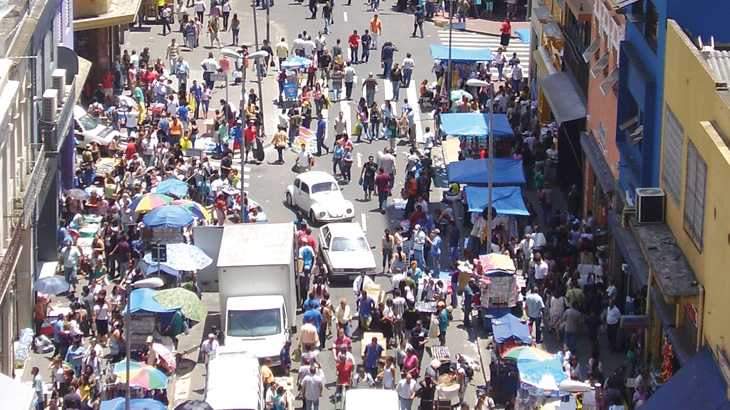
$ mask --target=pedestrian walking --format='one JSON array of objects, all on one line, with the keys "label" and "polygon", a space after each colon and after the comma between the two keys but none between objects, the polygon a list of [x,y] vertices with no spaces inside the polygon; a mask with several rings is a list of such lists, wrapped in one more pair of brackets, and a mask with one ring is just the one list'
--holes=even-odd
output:
[{"label": "pedestrian walking", "polygon": [[162,34],[164,36],[171,33],[171,27],[172,11],[171,7],[166,5],[162,10],[161,14],[163,27]]},{"label": "pedestrian walking", "polygon": [[400,410],[411,410],[416,394],[417,390],[417,384],[410,372],[408,372],[405,377],[400,380],[396,385],[395,389],[398,394],[400,406]]},{"label": "pedestrian walking", "polygon": [[351,100],[353,86],[356,74],[355,70],[351,62],[347,62],[344,71],[344,77],[346,92],[346,100]]},{"label": "pedestrian walking", "polygon": [[417,6],[416,10],[414,13],[414,21],[413,32],[411,37],[416,37],[416,31],[419,30],[420,32],[420,37],[422,38],[424,37],[423,30],[423,23],[425,19],[425,15],[423,10],[422,10],[421,6]]},{"label": "pedestrian walking", "polygon": [[303,396],[304,400],[304,410],[319,410],[319,401],[322,394],[325,382],[324,376],[318,370],[316,365],[311,365],[307,374],[301,379],[300,386],[304,392]]},{"label": "pedestrian walking", "polygon": [[359,64],[358,56],[360,37],[357,31],[358,30],[354,30],[352,34],[348,38],[348,44],[350,48],[350,59],[353,64]]},{"label": "pedestrian walking", "polygon": [[402,73],[403,79],[403,87],[409,88],[411,82],[412,74],[415,64],[413,59],[411,53],[407,53],[405,58],[401,66]]},{"label": "pedestrian walking", "polygon": [[[378,41],[382,33],[382,25],[378,15],[376,13],[369,23],[370,27],[370,32],[372,36],[372,40],[371,49],[375,51],[378,47]],[[376,12],[378,11],[376,7]]]},{"label": "pedestrian walking", "polygon": [[239,44],[240,20],[237,14],[234,14],[232,19],[231,20],[230,24],[230,28],[232,35],[232,43],[235,47]]},{"label": "pedestrian walking", "polygon": [[395,64],[390,74],[390,79],[392,87],[393,95],[393,100],[398,102],[399,98],[399,94],[400,88],[402,84],[402,73],[398,63]]},{"label": "pedestrian walking", "polygon": [[217,43],[219,49],[221,47],[220,36],[219,34],[220,30],[220,21],[218,16],[213,16],[208,22],[208,33],[210,37],[210,47],[213,48],[215,43]]},{"label": "pedestrian walking", "polygon": [[322,153],[322,148],[326,149],[329,154],[330,148],[324,144],[324,142],[326,135],[326,131],[327,123],[323,116],[321,112],[317,116],[318,121],[317,122],[317,130],[316,134],[317,142],[317,150],[316,155],[321,157]]},{"label": "pedestrian walking", "polygon": [[282,125],[278,123],[277,127],[277,131],[274,135],[272,142],[273,145],[277,151],[278,157],[276,163],[280,164],[284,164],[283,154],[283,150],[287,147],[287,136]]},{"label": "pedestrian walking", "polygon": [[317,0],[309,0],[308,5],[309,10],[311,14],[310,19],[316,19],[317,9]]},{"label": "pedestrian walking", "polygon": [[393,56],[394,52],[398,51],[394,44],[390,42],[386,42],[383,46],[381,52],[381,60],[383,64],[383,78],[389,79],[391,71],[393,62]]},{"label": "pedestrian walking", "polygon": [[505,18],[504,22],[500,25],[500,43],[502,51],[506,51],[510,41],[512,31],[511,24],[509,18]]},{"label": "pedestrian walking", "polygon": [[530,294],[525,299],[525,306],[531,325],[534,329],[535,333],[535,342],[538,344],[542,342],[541,336],[542,334],[542,321],[545,310],[545,305],[538,287],[534,286]]},{"label": "pedestrian walking", "polygon": [[607,331],[606,331],[609,344],[609,348],[612,353],[615,353],[617,349],[617,335],[620,321],[621,317],[621,313],[619,309],[615,304],[614,300],[609,298],[608,302],[608,306],[606,310],[606,314],[604,319],[606,326]]},{"label": "pedestrian walking", "polygon": [[223,3],[221,7],[222,11],[223,27],[223,31],[227,31],[229,26],[229,20],[231,12],[231,8],[230,1],[228,0],[223,0]]},{"label": "pedestrian walking", "polygon": [[195,12],[196,12],[198,20],[202,23],[204,22],[204,16],[206,9],[207,9],[205,0],[196,0],[194,3]]}]

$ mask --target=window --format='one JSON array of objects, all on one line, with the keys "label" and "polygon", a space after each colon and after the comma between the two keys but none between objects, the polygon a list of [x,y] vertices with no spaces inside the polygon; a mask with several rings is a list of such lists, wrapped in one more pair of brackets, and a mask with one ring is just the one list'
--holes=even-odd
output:
[{"label": "window", "polygon": [[705,199],[707,168],[706,164],[694,145],[690,139],[688,144],[686,170],[685,194],[684,227],[701,252],[703,246]]},{"label": "window", "polygon": [[683,128],[668,105],[665,109],[664,132],[662,143],[662,166],[661,177],[667,192],[674,202],[677,207],[680,207],[681,187],[681,167],[676,165],[682,162],[683,154]]},{"label": "window", "polygon": [[306,183],[302,182],[301,185],[301,189],[303,193],[308,194],[310,193],[309,187]]}]

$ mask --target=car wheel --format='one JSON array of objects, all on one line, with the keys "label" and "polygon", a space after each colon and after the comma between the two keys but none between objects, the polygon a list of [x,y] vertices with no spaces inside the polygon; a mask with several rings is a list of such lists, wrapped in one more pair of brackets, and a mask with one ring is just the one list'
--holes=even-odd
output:
[{"label": "car wheel", "polygon": [[310,220],[312,224],[316,224],[317,222],[317,220],[314,212],[311,208],[310,210],[309,215],[309,222]]},{"label": "car wheel", "polygon": [[293,207],[293,200],[291,195],[288,191],[285,196],[285,202],[288,207]]}]

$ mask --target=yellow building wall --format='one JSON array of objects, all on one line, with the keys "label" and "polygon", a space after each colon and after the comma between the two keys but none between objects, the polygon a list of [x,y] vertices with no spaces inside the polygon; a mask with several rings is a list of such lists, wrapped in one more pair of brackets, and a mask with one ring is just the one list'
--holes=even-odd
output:
[{"label": "yellow building wall", "polygon": [[[730,151],[727,138],[730,134],[730,93],[716,90],[715,82],[702,56],[685,35],[675,21],[669,20],[667,26],[664,96],[665,107],[669,106],[683,127],[684,137],[683,160],[681,164],[661,164],[662,167],[682,167],[681,199],[679,208],[669,196],[666,200],[666,220],[684,254],[705,290],[705,302],[703,316],[705,341],[714,351],[718,344],[723,351],[730,352],[730,317],[727,313],[730,308],[730,289],[727,285],[730,262],[730,178]],[[701,251],[684,228],[684,204],[688,139],[692,141],[707,165],[707,169],[703,245]]]},{"label": "yellow building wall", "polygon": [[110,6],[111,0],[73,0],[73,15],[74,19],[94,17],[108,12]]}]

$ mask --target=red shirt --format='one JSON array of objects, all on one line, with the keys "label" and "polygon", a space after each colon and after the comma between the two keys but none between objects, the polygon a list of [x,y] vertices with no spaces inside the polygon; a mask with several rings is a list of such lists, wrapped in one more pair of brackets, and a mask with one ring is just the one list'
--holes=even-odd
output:
[{"label": "red shirt", "polygon": [[136,152],[136,148],[134,143],[130,142],[126,144],[125,155],[127,159],[127,160],[131,160]]},{"label": "red shirt", "polygon": [[379,192],[386,193],[390,192],[390,186],[391,178],[389,174],[384,172],[375,177],[374,182]]},{"label": "red shirt", "polygon": [[511,34],[511,24],[505,21],[505,22],[502,23],[500,31],[501,31],[501,34]]},{"label": "red shirt", "polygon": [[109,89],[113,87],[114,76],[109,72],[107,72],[102,78],[102,84],[104,89]]},{"label": "red shirt", "polygon": [[245,141],[250,143],[255,141],[256,135],[256,128],[254,125],[250,125],[244,128],[244,137]]},{"label": "red shirt", "polygon": [[353,34],[349,36],[348,40],[348,44],[353,48],[358,48],[359,46],[360,36],[357,34]]},{"label": "red shirt", "polygon": [[317,249],[316,242],[316,241],[313,236],[305,234],[300,238],[300,240],[305,239],[307,240],[307,244],[313,248],[313,249]]},{"label": "red shirt", "polygon": [[337,385],[349,385],[352,374],[353,368],[354,366],[346,360],[343,362],[339,361],[336,365],[337,375]]}]

